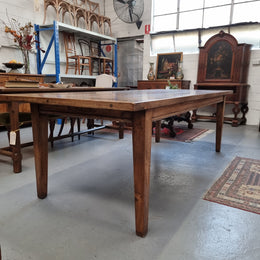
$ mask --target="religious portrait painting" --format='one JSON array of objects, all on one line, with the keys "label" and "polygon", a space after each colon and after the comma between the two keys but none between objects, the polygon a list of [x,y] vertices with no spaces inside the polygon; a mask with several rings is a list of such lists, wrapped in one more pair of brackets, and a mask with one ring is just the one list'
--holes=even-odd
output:
[{"label": "religious portrait painting", "polygon": [[207,79],[230,79],[231,77],[232,61],[233,57],[233,53],[231,45],[227,41],[223,40],[215,43],[210,49],[208,53],[207,61],[206,78]]}]

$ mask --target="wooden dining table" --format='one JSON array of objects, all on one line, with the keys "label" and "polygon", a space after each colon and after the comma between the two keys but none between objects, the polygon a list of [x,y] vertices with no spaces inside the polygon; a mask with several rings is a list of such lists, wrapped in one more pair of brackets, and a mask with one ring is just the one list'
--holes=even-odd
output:
[{"label": "wooden dining table", "polygon": [[176,89],[172,90],[144,90],[97,92],[57,93],[17,94],[7,94],[0,95],[0,101],[13,102],[31,102],[33,137],[37,191],[38,198],[43,199],[47,196],[48,170],[48,116],[52,114],[59,114],[71,116],[81,116],[88,115],[88,117],[99,118],[128,122],[132,122],[132,138],[133,160],[134,182],[135,216],[136,234],[143,237],[147,234],[148,230],[149,196],[152,131],[152,122],[155,121],[201,107],[216,104],[217,109],[216,120],[216,132],[215,149],[218,153],[221,148],[221,141],[225,101],[225,96],[231,93],[229,91],[187,90]]},{"label": "wooden dining table", "polygon": [[[7,101],[0,101],[0,106],[1,112],[9,112],[10,116],[10,130],[16,133],[16,140],[14,145],[8,145],[10,146],[0,148],[0,154],[11,157],[12,158],[13,170],[14,173],[20,173],[22,170],[22,157],[21,148],[33,144],[30,142],[25,144],[21,144],[20,137],[20,133],[19,112],[21,108],[25,112],[30,112],[30,106],[27,104],[20,104],[20,102],[11,101],[5,102]],[[116,87],[118,88],[92,87],[87,86],[77,87],[44,87],[46,86],[30,88],[29,87],[13,88],[9,88],[0,86],[0,96],[3,94],[21,94],[23,93],[27,95],[29,93],[52,93],[79,92],[116,91],[129,90],[129,88],[122,88]],[[69,136],[71,135],[65,135],[62,137]]]}]

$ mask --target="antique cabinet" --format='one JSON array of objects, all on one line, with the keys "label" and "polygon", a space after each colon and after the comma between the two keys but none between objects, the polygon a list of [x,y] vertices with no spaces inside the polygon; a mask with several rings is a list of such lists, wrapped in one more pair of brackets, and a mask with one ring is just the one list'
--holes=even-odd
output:
[{"label": "antique cabinet", "polygon": [[[0,86],[4,86],[6,80],[7,81],[11,81],[28,80],[38,81],[41,83],[45,82],[44,81],[44,75],[32,74],[14,73],[0,73]],[[30,112],[30,105],[28,104],[20,104],[20,112]],[[7,112],[7,104],[0,104],[0,113]]]},{"label": "antique cabinet", "polygon": [[[197,82],[194,86],[194,89],[220,90],[232,90],[234,93],[226,97],[226,104],[232,104],[232,109],[233,115],[230,117],[225,116],[225,121],[231,121],[233,126],[246,123],[246,114],[248,111],[248,104],[247,97],[249,85],[247,83],[248,70],[250,58],[250,51],[251,45],[247,44],[239,44],[235,38],[230,34],[220,31],[219,33],[213,36],[205,43],[204,47],[200,47]],[[200,115],[195,110],[191,119],[196,120],[200,118],[205,119],[214,119],[215,115],[210,116]]]},{"label": "antique cabinet", "polygon": [[[166,79],[163,79],[159,80],[138,80],[138,84],[137,88],[140,89],[166,89],[164,88],[168,85],[168,81]],[[189,89],[190,87],[190,81],[188,80],[170,80],[170,81],[173,85],[177,85],[179,89]]]}]

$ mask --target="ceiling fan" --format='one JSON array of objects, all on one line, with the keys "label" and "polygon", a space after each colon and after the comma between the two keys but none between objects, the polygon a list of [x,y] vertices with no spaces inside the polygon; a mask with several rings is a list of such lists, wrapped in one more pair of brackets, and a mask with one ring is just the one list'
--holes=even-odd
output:
[{"label": "ceiling fan", "polygon": [[113,3],[114,9],[117,15],[123,22],[130,23],[136,23],[136,24],[139,30],[140,29],[142,22],[140,19],[143,13],[144,9],[144,4],[143,0],[113,0]]}]

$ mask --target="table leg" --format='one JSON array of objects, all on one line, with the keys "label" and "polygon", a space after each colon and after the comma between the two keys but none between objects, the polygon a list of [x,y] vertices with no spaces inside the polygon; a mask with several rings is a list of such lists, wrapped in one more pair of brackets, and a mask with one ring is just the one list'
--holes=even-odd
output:
[{"label": "table leg", "polygon": [[225,101],[224,101],[220,103],[217,103],[216,121],[216,152],[220,152],[221,148],[222,128],[223,129],[224,114],[225,106]]},{"label": "table leg", "polygon": [[152,120],[151,111],[143,112],[136,112],[134,117],[132,134],[133,136],[133,152],[134,174],[134,181],[135,203],[135,212],[136,234],[139,236],[143,237],[147,234],[148,228],[149,199],[150,177],[151,146],[152,132]]},{"label": "table leg", "polygon": [[11,102],[8,106],[8,110],[10,114],[10,128],[11,132],[13,131],[16,135],[15,145],[10,145],[12,153],[13,167],[13,172],[16,173],[20,173],[22,170],[22,162],[21,145],[20,140],[19,121],[19,103],[15,102]]},{"label": "table leg", "polygon": [[48,169],[48,117],[45,115],[39,115],[39,105],[35,104],[31,104],[32,118],[33,136],[34,148],[35,168],[36,174],[37,190],[38,198],[43,199],[47,196]]},{"label": "table leg", "polygon": [[156,125],[155,130],[156,128],[155,137],[155,142],[160,142],[161,130],[161,120],[157,121],[156,120]]}]

